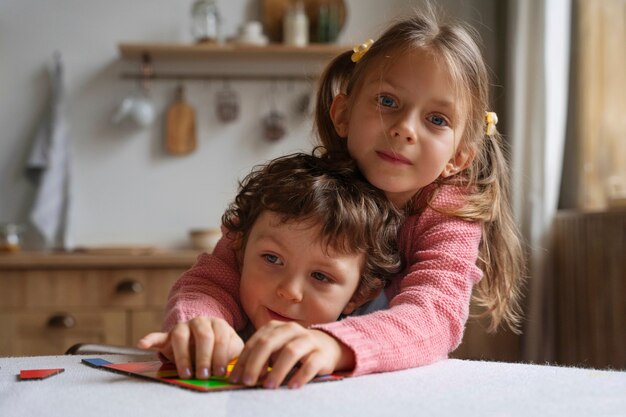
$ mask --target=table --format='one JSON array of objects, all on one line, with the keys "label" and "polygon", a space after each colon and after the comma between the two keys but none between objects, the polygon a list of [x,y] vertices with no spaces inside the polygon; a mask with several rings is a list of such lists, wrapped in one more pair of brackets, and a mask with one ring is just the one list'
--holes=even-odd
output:
[{"label": "table", "polygon": [[[0,358],[0,413],[3,417],[44,415],[49,416],[169,416],[179,415],[210,417],[226,416],[247,417],[316,416],[455,416],[626,416],[626,372],[534,365],[448,359],[420,368],[345,379],[341,381],[311,384],[296,390],[284,388],[273,390],[254,389],[224,392],[200,393],[95,369],[80,363],[81,359],[91,356],[49,356]],[[65,372],[47,379],[36,381],[19,381],[17,377],[21,369],[52,368],[65,367]],[[146,358],[121,355],[100,355],[110,362],[138,361]]]}]

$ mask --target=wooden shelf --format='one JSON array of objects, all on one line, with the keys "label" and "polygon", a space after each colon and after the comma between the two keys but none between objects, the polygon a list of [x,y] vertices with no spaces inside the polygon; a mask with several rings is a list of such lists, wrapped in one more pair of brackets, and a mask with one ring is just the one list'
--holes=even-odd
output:
[{"label": "wooden shelf", "polygon": [[271,44],[267,46],[255,46],[235,44],[226,44],[222,45],[212,44],[187,44],[165,43],[132,43],[120,43],[118,47],[121,57],[125,59],[141,59],[147,55],[154,60],[182,60],[187,59],[191,60],[212,59],[257,59],[261,58],[273,60],[293,59],[320,59],[327,60],[351,48],[350,46],[333,44],[311,44],[306,47],[287,46],[280,44]]},{"label": "wooden shelf", "polygon": [[[333,44],[311,44],[305,47],[288,46],[280,44],[270,44],[266,46],[257,46],[232,43],[221,44],[134,43],[127,42],[118,44],[119,53],[122,59],[139,61],[142,65],[140,71],[121,74],[121,78],[141,80],[204,80],[219,79],[260,81],[265,80],[311,80],[319,75],[317,68],[319,63],[325,63],[341,53],[351,49],[349,46]],[[175,63],[185,61],[184,70],[169,71],[155,71],[152,64],[156,62],[166,62]],[[218,64],[208,68],[201,61],[211,61]],[[203,69],[197,70],[198,65],[204,65]],[[231,65],[225,70],[223,64]],[[264,72],[259,65],[266,67]],[[221,65],[221,70],[215,67]],[[196,70],[192,70],[195,64]]]}]

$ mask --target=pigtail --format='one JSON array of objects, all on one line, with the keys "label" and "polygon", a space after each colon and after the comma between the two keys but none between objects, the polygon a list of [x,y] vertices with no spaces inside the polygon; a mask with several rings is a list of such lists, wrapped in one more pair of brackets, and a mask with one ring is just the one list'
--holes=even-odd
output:
[{"label": "pigtail", "polygon": [[[524,264],[524,255],[519,232],[510,205],[510,172],[502,147],[500,134],[485,136],[482,158],[484,162],[476,184],[482,192],[476,194],[475,205],[482,213],[482,238],[479,254],[478,265],[484,272],[483,279],[477,284],[474,301],[484,309],[480,317],[490,317],[489,332],[495,332],[502,323],[506,323],[513,332],[518,333],[522,316],[521,291],[525,275]],[[485,203],[490,203],[489,208],[485,207]]]},{"label": "pigtail", "polygon": [[524,255],[519,232],[510,205],[510,172],[503,148],[501,135],[497,132],[492,135],[482,134],[481,145],[472,165],[463,173],[442,182],[464,187],[470,190],[465,197],[464,204],[458,207],[444,209],[431,206],[434,210],[469,221],[480,221],[482,226],[482,236],[477,264],[483,272],[483,277],[476,286],[473,299],[481,311],[476,317],[489,319],[487,332],[494,332],[505,323],[514,333],[518,333],[522,318],[521,293],[525,276]]},{"label": "pigtail", "polygon": [[327,152],[334,153],[346,153],[347,149],[345,145],[346,141],[339,137],[330,118],[330,110],[334,97],[341,92],[345,92],[349,80],[355,65],[351,60],[352,51],[347,51],[335,57],[326,68],[321,77],[319,83],[315,113],[315,123],[320,142]]}]

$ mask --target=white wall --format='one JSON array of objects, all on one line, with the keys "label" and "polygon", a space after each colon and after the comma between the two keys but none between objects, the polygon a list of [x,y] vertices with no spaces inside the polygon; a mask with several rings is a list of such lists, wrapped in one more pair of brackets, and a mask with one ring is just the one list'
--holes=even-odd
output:
[{"label": "white wall", "polygon": [[[110,123],[111,114],[120,99],[134,90],[134,82],[121,80],[117,75],[129,65],[118,58],[117,44],[122,41],[190,41],[188,15],[192,1],[150,0],[121,1],[67,0],[2,0],[0,9],[0,222],[26,222],[35,190],[24,174],[24,165],[36,128],[44,110],[48,89],[45,67],[55,50],[61,51],[66,71],[67,120],[73,145],[73,236],[77,245],[130,244],[152,244],[164,247],[182,247],[188,244],[187,232],[190,228],[218,226],[223,210],[236,191],[237,180],[255,164],[285,153],[311,149],[311,125],[309,119],[293,113],[294,99],[311,88],[306,83],[278,84],[279,109],[290,114],[289,135],[276,143],[267,142],[260,134],[260,119],[268,110],[267,96],[271,86],[266,82],[236,82],[232,84],[242,97],[242,115],[235,125],[221,124],[214,115],[214,94],[222,85],[217,82],[194,82],[187,85],[188,100],[195,108],[198,121],[198,150],[187,157],[169,157],[163,150],[163,116],[176,84],[172,82],[154,83],[152,95],[160,116],[155,126],[142,130],[127,126],[115,126]],[[347,0],[348,20],[339,43],[353,44],[377,35],[391,18],[408,11],[416,1]],[[226,35],[233,35],[241,22],[258,16],[259,6],[254,0],[222,0],[220,4]],[[456,11],[475,17],[475,10],[458,1],[448,1]]]}]

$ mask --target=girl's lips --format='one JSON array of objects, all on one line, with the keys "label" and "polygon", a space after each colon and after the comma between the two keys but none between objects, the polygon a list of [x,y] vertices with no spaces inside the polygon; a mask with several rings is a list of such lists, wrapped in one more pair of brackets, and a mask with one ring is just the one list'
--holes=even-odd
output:
[{"label": "girl's lips", "polygon": [[390,152],[380,151],[376,151],[376,154],[382,159],[388,162],[394,163],[397,164],[412,165],[411,161],[403,156],[402,155]]},{"label": "girl's lips", "polygon": [[286,321],[284,322],[291,321],[295,321],[294,319],[284,316],[268,308],[266,308],[271,319],[273,320]]}]

